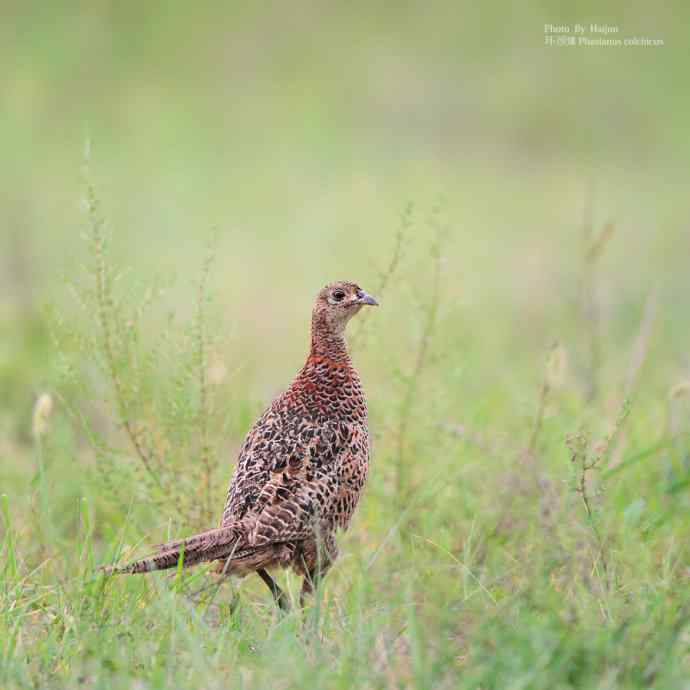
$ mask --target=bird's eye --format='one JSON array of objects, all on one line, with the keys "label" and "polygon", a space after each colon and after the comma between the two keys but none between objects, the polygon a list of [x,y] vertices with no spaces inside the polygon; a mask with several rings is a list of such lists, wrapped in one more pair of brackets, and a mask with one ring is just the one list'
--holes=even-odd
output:
[{"label": "bird's eye", "polygon": [[336,290],[333,294],[333,299],[338,302],[342,301],[343,300],[345,296],[344,292],[340,290]]}]

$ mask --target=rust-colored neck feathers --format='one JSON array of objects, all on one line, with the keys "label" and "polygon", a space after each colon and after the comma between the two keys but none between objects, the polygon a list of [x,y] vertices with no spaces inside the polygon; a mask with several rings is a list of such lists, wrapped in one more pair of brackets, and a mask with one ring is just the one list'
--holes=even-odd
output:
[{"label": "rust-colored neck feathers", "polygon": [[345,323],[334,323],[328,319],[328,315],[324,315],[315,310],[312,322],[311,350],[305,364],[290,388],[286,393],[286,398],[291,404],[304,410],[310,417],[360,423],[366,423],[367,411],[359,377],[348,354],[344,333]]},{"label": "rust-colored neck feathers", "polygon": [[347,348],[344,332],[344,324],[338,323],[332,324],[323,312],[315,310],[312,317],[311,336],[311,345],[307,363],[321,361],[325,363],[331,362],[334,366],[351,366],[351,360]]}]

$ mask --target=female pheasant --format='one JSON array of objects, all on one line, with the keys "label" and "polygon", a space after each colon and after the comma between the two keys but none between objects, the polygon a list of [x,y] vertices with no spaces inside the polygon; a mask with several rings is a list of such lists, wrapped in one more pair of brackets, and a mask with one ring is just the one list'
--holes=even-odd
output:
[{"label": "female pheasant", "polygon": [[243,575],[255,571],[268,586],[281,608],[287,608],[287,598],[268,573],[269,569],[289,567],[304,577],[301,600],[313,590],[314,582],[324,575],[337,556],[335,531],[347,528],[367,478],[369,451],[367,407],[359,376],[348,354],[344,333],[347,323],[365,305],[378,305],[377,301],[353,282],[337,282],[326,286],[318,293],[312,315],[310,351],[305,364],[288,389],[277,397],[249,431],[241,448],[235,473],[231,481],[219,528],[159,546],[156,555],[123,566],[105,568],[111,573],[140,573],[176,567],[182,554],[185,566],[219,560],[217,571],[224,574]]}]

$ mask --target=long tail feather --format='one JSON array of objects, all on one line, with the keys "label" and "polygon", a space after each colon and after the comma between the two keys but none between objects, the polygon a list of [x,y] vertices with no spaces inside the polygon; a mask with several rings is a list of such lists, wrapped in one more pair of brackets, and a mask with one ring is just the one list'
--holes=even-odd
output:
[{"label": "long tail feather", "polygon": [[154,546],[157,552],[162,552],[181,547],[183,543],[187,548],[191,548],[199,544],[206,543],[217,543],[224,540],[228,537],[236,537],[238,532],[238,527],[234,525],[229,527],[214,528],[187,538],[180,539],[158,544]]},{"label": "long tail feather", "polygon": [[246,544],[241,531],[235,526],[231,526],[207,531],[185,539],[172,541],[158,546],[158,551],[154,555],[120,566],[105,566],[100,569],[109,574],[137,574],[177,567],[182,553],[185,568],[203,562],[238,556],[245,550]]}]

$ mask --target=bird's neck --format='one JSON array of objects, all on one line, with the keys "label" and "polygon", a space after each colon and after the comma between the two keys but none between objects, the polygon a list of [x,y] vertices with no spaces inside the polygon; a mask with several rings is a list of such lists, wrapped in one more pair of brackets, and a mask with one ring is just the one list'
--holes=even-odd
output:
[{"label": "bird's neck", "polygon": [[334,328],[316,315],[312,320],[311,345],[308,360],[328,360],[336,364],[345,365],[349,365],[351,361],[347,348],[344,332],[344,328]]}]

